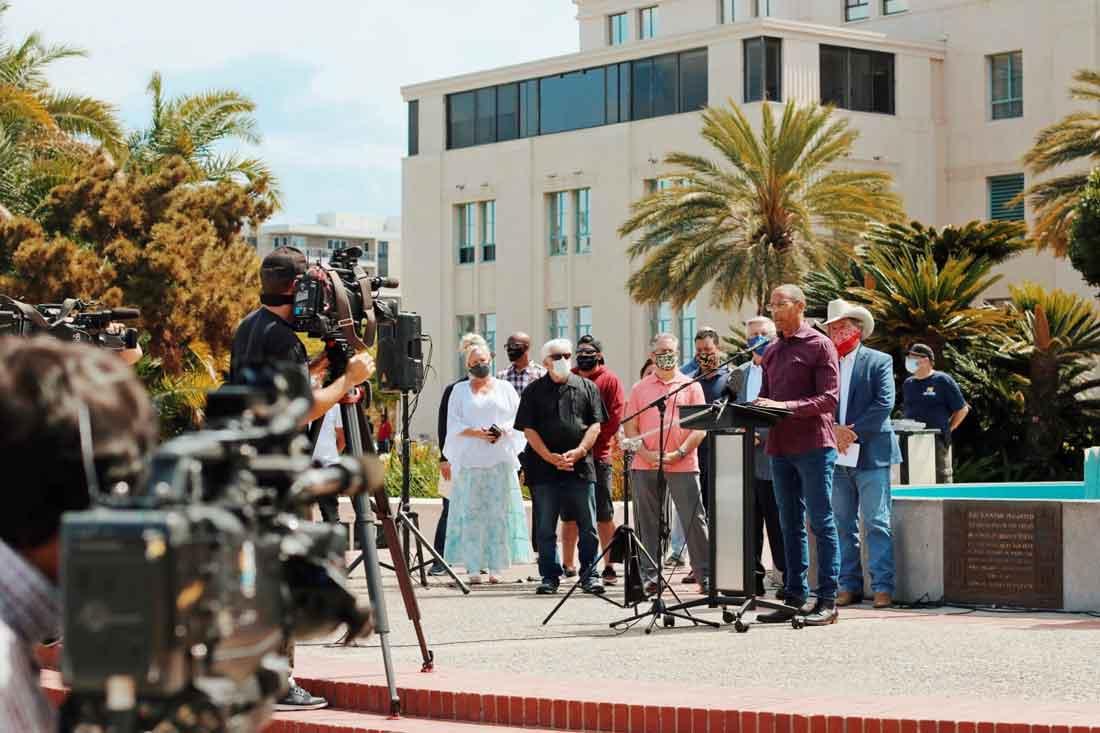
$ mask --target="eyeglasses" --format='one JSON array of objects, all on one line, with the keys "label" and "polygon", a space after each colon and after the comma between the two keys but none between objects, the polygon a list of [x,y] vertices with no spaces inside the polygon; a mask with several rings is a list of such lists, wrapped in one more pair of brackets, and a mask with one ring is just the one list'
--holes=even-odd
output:
[{"label": "eyeglasses", "polygon": [[557,354],[550,354],[548,358],[553,361],[558,361],[564,359],[568,360],[572,358],[572,353],[559,353]]},{"label": "eyeglasses", "polygon": [[794,301],[786,300],[788,301],[773,302],[768,304],[766,308],[767,312],[774,312],[778,309],[785,307],[794,303]]}]

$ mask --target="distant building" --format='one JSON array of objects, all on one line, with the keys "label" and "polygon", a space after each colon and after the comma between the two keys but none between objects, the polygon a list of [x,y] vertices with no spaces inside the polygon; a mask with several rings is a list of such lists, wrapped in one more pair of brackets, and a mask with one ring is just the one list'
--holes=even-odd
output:
[{"label": "distant building", "polygon": [[[355,246],[364,250],[360,262],[366,270],[384,277],[401,278],[401,217],[389,217],[331,213],[318,214],[316,224],[268,224],[261,227],[258,236],[252,229],[244,232],[245,240],[255,247],[261,258],[278,246],[292,246],[302,250],[311,261],[326,261],[332,251]],[[386,290],[384,294],[391,297],[400,295],[400,290]]]}]

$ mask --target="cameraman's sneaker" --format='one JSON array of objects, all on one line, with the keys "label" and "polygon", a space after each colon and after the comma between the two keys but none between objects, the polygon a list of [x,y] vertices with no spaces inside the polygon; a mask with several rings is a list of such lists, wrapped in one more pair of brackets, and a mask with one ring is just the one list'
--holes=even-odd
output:
[{"label": "cameraman's sneaker", "polygon": [[314,696],[303,688],[296,684],[292,684],[289,689],[285,697],[277,702],[273,708],[277,711],[297,711],[321,709],[328,706],[327,700],[320,697]]}]

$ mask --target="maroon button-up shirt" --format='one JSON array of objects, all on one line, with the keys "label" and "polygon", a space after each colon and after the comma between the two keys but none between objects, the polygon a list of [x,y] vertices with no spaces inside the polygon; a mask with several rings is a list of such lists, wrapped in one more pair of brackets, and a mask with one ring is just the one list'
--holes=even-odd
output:
[{"label": "maroon button-up shirt", "polygon": [[759,396],[782,402],[786,408],[793,411],[793,415],[780,421],[769,432],[766,451],[770,455],[798,455],[812,450],[836,446],[833,424],[839,398],[839,375],[838,358],[834,343],[804,322],[793,334],[780,336],[766,351],[762,361],[763,377]]}]

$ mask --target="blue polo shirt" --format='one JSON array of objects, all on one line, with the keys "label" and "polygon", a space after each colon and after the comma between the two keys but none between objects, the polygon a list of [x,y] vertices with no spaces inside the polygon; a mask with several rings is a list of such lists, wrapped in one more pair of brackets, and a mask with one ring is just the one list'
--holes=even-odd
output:
[{"label": "blue polo shirt", "polygon": [[950,443],[950,416],[967,404],[956,381],[948,374],[937,370],[923,380],[911,375],[903,384],[904,417],[925,423],[927,427],[939,429],[945,441]]}]

